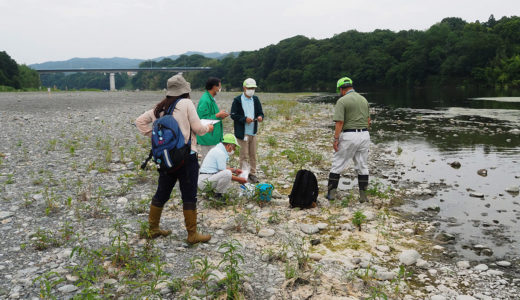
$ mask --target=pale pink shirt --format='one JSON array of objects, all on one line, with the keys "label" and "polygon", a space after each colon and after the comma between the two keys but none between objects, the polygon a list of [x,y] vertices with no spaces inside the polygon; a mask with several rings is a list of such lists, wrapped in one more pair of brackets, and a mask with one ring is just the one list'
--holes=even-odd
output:
[{"label": "pale pink shirt", "polygon": [[[187,143],[189,139],[189,135],[191,132],[191,150],[197,152],[197,144],[196,135],[205,135],[209,130],[208,126],[202,124],[191,99],[182,99],[177,104],[173,113],[173,116],[177,122],[185,139],[185,143]],[[154,108],[145,112],[136,119],[135,124],[140,133],[151,138],[152,127],[153,123],[156,119],[154,112]]]}]

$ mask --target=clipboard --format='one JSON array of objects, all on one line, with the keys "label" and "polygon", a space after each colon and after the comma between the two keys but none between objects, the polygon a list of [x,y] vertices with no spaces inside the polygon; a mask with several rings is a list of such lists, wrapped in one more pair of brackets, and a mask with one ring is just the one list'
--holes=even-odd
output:
[{"label": "clipboard", "polygon": [[205,119],[204,119],[199,120],[201,121],[202,125],[213,125],[221,121],[221,120]]}]

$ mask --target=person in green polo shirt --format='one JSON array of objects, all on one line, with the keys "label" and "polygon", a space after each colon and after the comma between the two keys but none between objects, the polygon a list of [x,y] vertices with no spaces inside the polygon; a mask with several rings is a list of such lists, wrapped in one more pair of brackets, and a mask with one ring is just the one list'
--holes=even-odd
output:
[{"label": "person in green polo shirt", "polygon": [[352,158],[358,177],[358,181],[360,197],[360,202],[364,202],[367,200],[365,192],[368,185],[369,170],[368,169],[368,157],[370,142],[370,136],[368,131],[370,124],[369,104],[367,100],[353,89],[353,83],[351,79],[347,77],[343,77],[337,81],[337,90],[342,96],[337,102],[335,106],[333,120],[335,124],[334,138],[333,147],[334,151],[332,166],[329,174],[327,200],[334,200],[341,173]]},{"label": "person in green polo shirt", "polygon": [[[200,119],[222,120],[228,117],[230,115],[224,110],[219,110],[216,102],[215,97],[221,90],[221,79],[214,77],[210,77],[207,81],[205,87],[206,91],[200,99],[197,108],[197,113]],[[223,127],[222,122],[214,124],[214,131],[202,136],[197,136],[197,142],[199,146],[199,152],[202,156],[201,161],[203,161],[208,152],[216,145],[222,141],[223,137]]]}]

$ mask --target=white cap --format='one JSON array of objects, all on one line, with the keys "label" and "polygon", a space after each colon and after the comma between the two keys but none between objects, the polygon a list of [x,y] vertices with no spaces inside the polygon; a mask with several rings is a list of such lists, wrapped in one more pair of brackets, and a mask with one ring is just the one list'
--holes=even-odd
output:
[{"label": "white cap", "polygon": [[252,78],[247,78],[243,83],[243,87],[250,88],[257,88],[256,81]]}]

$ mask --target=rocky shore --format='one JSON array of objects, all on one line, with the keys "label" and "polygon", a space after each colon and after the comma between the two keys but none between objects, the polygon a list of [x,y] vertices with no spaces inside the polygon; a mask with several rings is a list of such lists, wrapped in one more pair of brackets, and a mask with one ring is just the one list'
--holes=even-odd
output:
[{"label": "rocky shore", "polygon": [[[138,134],[133,123],[136,117],[163,98],[160,92],[66,92],[60,93],[0,93],[0,233],[0,299],[77,298],[106,298],[225,299],[225,294],[251,299],[517,299],[520,294],[519,259],[478,262],[461,259],[450,245],[453,236],[440,232],[435,223],[403,214],[397,207],[406,199],[419,199],[440,189],[443,185],[411,183],[406,189],[382,185],[378,179],[390,182],[399,178],[404,170],[395,159],[395,150],[372,144],[369,161],[371,168],[370,203],[358,204],[353,169],[344,170],[339,199],[331,204],[323,198],[331,157],[331,104],[296,102],[297,94],[260,94],[266,117],[259,130],[259,179],[275,186],[272,202],[263,203],[241,195],[238,187],[227,196],[227,204],[214,203],[210,194],[201,192],[199,199],[200,229],[213,235],[209,244],[187,246],[179,193],[176,189],[165,209],[162,226],[173,230],[171,237],[149,241],[141,237],[147,221],[148,207],[156,185],[157,176],[153,167],[143,171],[138,168],[149,152],[149,141]],[[310,169],[318,178],[321,191],[318,208],[302,211],[289,208],[288,199],[296,171],[301,168]],[[222,93],[217,97],[220,107],[229,110],[233,93]],[[229,133],[233,125],[229,119],[224,122],[225,131]],[[193,92],[192,99],[198,99],[202,93]]]}]

